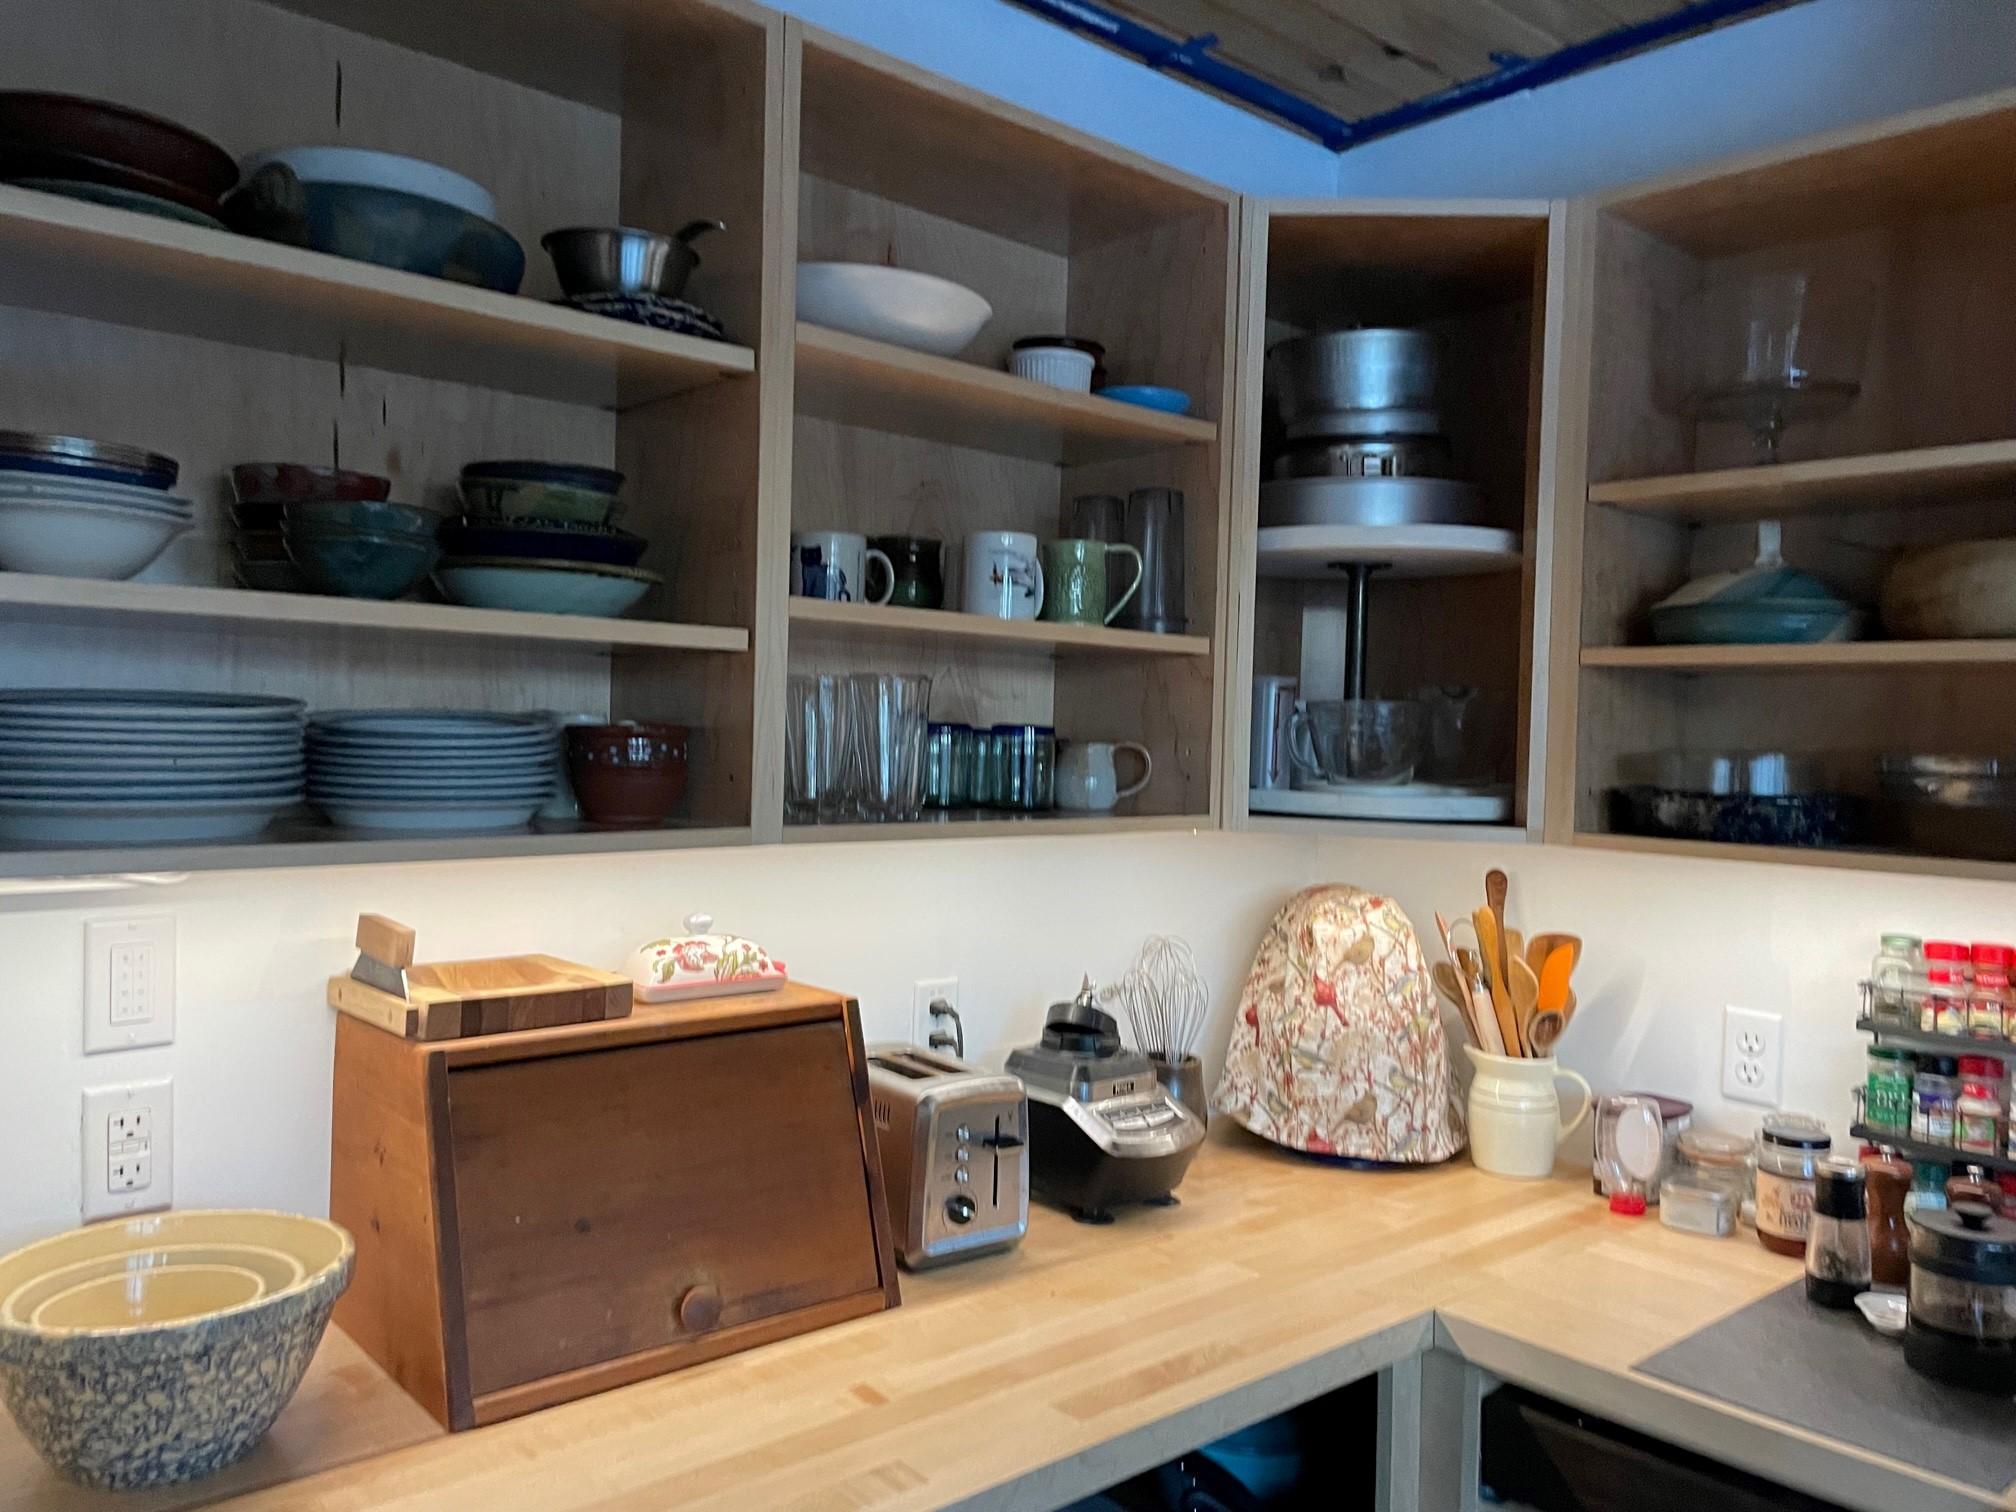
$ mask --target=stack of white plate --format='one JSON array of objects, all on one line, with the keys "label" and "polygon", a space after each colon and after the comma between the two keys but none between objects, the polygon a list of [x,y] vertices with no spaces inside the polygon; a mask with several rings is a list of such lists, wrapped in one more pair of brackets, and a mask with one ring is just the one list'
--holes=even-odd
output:
[{"label": "stack of white plate", "polygon": [[15,844],[156,844],[238,839],[256,835],[280,812],[300,801],[303,789],[303,705],[297,700],[253,696],[114,690],[23,690],[0,693],[0,841]]},{"label": "stack of white plate", "polygon": [[414,831],[473,831],[523,828],[552,795],[558,774],[558,731],[548,716],[414,710],[323,712],[312,717],[308,732],[309,798],[334,823],[343,827]]}]

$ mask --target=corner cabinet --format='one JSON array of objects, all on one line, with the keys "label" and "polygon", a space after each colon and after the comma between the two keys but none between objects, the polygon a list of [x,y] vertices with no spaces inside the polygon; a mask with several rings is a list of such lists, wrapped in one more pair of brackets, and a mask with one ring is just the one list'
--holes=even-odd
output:
[{"label": "corner cabinet", "polygon": [[[1571,210],[1559,201],[1251,201],[1246,210],[1240,401],[1235,443],[1239,512],[1231,571],[1236,612],[1235,672],[1228,679],[1224,808],[1236,826],[1264,830],[1510,840],[1540,837],[1544,794],[1550,541],[1557,497],[1565,484],[1561,395],[1573,379],[1565,333],[1574,310]],[[1337,708],[1341,699],[1399,702],[1416,724],[1415,759],[1392,781],[1332,781],[1321,736],[1305,750],[1325,771],[1298,761],[1271,782],[1251,764],[1256,678],[1294,678],[1302,704]],[[1331,357],[1296,358],[1298,339],[1357,328],[1403,332],[1422,345],[1422,377],[1406,411],[1307,414],[1310,390],[1330,384],[1343,401],[1346,375]],[[1367,386],[1383,353],[1368,353]]]}]

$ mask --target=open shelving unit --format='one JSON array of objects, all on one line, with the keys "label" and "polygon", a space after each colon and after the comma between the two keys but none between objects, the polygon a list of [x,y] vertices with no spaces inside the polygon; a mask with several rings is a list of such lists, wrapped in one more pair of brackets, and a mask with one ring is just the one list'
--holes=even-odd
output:
[{"label": "open shelving unit", "polygon": [[[2016,641],[1888,639],[1873,606],[1888,569],[1909,548],[2016,533],[2016,271],[2004,253],[2016,225],[2016,92],[2003,92],[1758,153],[1601,198],[1588,209],[1591,273],[1583,288],[1588,371],[1586,504],[1564,509],[1555,545],[1557,644],[1549,838],[1614,849],[1966,875],[2013,875],[2016,856],[1955,854],[1877,792],[1875,762],[1881,754],[2008,756],[2006,708],[2016,691]],[[1871,289],[1873,330],[1859,396],[1839,415],[1789,425],[1777,464],[1752,464],[1741,426],[1694,423],[1682,406],[1676,316],[1689,292],[1715,277],[1786,269],[1857,278]],[[1607,797],[1628,754],[1644,751],[1789,751],[1824,758],[1831,790],[1869,799],[1869,824],[1850,849],[1780,849],[1614,833]],[[1862,640],[1816,645],[1651,645],[1645,610],[1694,575],[1749,565],[1758,520],[1783,520],[1783,557],[1870,609]]]},{"label": "open shelving unit", "polygon": [[[1224,808],[1235,824],[1269,831],[1497,838],[1538,836],[1544,771],[1547,556],[1560,465],[1558,414],[1563,368],[1569,217],[1552,201],[1470,201],[1255,201],[1247,207],[1240,410],[1236,424],[1238,523],[1231,569],[1238,633],[1228,685]],[[1268,351],[1290,337],[1356,326],[1398,326],[1431,330],[1441,342],[1439,407],[1456,474],[1477,487],[1479,516],[1468,524],[1369,525],[1267,524],[1261,500],[1285,441],[1267,372]],[[1477,688],[1481,777],[1460,795],[1421,786],[1255,791],[1249,767],[1253,677],[1264,674],[1295,676],[1303,702],[1344,697],[1352,614],[1346,567],[1373,566],[1365,592],[1365,697],[1408,698],[1427,685]]]},{"label": "open shelving unit", "polygon": [[[1154,755],[1153,783],[1114,814],[1007,815],[983,811],[886,826],[824,825],[790,829],[788,838],[924,837],[1209,825],[1214,822],[1229,458],[1218,424],[1233,395],[1236,196],[807,28],[803,33],[796,246],[800,260],[876,261],[950,278],[981,293],[995,313],[968,350],[951,357],[921,354],[802,322],[795,329],[790,528],[924,536],[943,542],[947,608],[929,611],[791,599],[786,609],[790,672],[921,672],[933,678],[931,718],[985,726],[1006,722],[1054,725],[1060,738],[1141,741]],[[976,531],[1011,529],[1054,540],[1074,495],[1174,486],[1185,494],[1185,633],[988,619],[959,609],[964,538]],[[1033,383],[1004,371],[1014,340],[1062,332],[1103,342],[1110,383],[1162,383],[1191,393],[1193,413],[1180,417]]]}]

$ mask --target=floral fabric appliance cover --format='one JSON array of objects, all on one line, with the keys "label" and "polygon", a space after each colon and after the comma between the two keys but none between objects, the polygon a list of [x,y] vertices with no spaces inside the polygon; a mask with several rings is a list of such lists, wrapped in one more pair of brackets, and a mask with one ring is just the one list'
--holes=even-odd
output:
[{"label": "floral fabric appliance cover", "polygon": [[1280,909],[1261,942],[1235,1017],[1214,1105],[1259,1136],[1303,1152],[1399,1163],[1438,1163],[1464,1148],[1465,1130],[1440,1012],[1413,926],[1394,901],[1350,886],[1330,885],[1305,889]]},{"label": "floral fabric appliance cover", "polygon": [[684,920],[688,934],[681,938],[664,938],[646,942],[632,953],[627,970],[635,985],[634,998],[639,1002],[656,1003],[768,991],[780,986],[787,980],[786,967],[755,943],[739,936],[711,934],[712,917],[698,912]]}]

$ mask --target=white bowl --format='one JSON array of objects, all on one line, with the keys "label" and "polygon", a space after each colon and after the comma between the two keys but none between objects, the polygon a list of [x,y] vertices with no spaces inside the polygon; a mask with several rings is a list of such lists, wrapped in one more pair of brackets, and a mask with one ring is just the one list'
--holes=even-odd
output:
[{"label": "white bowl", "polygon": [[1089,393],[1096,364],[1096,358],[1088,352],[1062,347],[1030,347],[1016,350],[1011,354],[1009,368],[1014,375],[1061,390]]},{"label": "white bowl", "polygon": [[492,223],[498,219],[494,197],[481,184],[437,164],[396,154],[339,146],[294,146],[252,154],[241,161],[241,172],[248,178],[266,164],[277,163],[287,166],[304,182],[367,186],[401,191],[451,205]]},{"label": "white bowl", "polygon": [[192,528],[189,521],[171,515],[114,505],[50,500],[30,502],[0,500],[0,570],[101,579],[128,579],[159,557],[170,542]]},{"label": "white bowl", "polygon": [[938,355],[953,356],[971,344],[992,316],[992,306],[975,291],[934,275],[870,264],[831,262],[802,263],[797,270],[797,314],[801,320],[860,336]]},{"label": "white bowl", "polygon": [[633,606],[654,584],[650,578],[594,570],[584,564],[578,571],[536,566],[489,565],[465,562],[438,566],[434,578],[445,596],[455,603],[478,608],[597,617],[617,617]]}]

